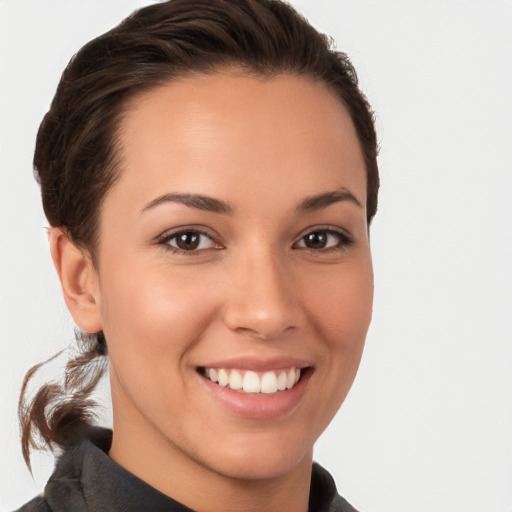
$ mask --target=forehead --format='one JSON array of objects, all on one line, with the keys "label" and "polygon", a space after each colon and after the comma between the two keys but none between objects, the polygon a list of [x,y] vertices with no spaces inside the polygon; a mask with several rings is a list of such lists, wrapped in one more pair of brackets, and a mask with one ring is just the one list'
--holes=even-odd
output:
[{"label": "forehead", "polygon": [[342,103],[326,85],[307,78],[283,74],[263,79],[233,71],[183,78],[141,94],[133,99],[127,106],[120,130],[121,187],[130,187],[149,200],[159,186],[218,195],[264,184],[277,191],[285,187],[291,196],[304,194],[300,187],[315,187],[319,190],[341,186],[349,186],[364,204],[366,199],[364,159],[357,136],[349,115]]}]

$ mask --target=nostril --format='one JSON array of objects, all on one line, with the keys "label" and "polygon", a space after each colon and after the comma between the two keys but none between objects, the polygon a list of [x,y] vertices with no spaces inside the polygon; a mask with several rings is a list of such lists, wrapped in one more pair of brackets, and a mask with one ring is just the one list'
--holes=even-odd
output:
[{"label": "nostril", "polygon": [[288,325],[284,327],[280,326],[273,328],[269,325],[262,321],[261,324],[252,328],[248,327],[236,327],[234,330],[238,333],[246,337],[251,337],[258,340],[266,341],[270,341],[280,339],[285,336],[292,332],[296,327],[292,325]]}]

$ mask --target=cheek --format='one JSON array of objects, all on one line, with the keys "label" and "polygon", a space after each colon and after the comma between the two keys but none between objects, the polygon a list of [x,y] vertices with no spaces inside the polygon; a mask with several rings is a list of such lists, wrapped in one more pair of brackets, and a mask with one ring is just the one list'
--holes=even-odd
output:
[{"label": "cheek", "polygon": [[121,268],[105,275],[102,293],[102,311],[105,331],[111,335],[108,340],[114,352],[117,344],[123,347],[123,352],[137,354],[143,351],[140,361],[160,361],[172,358],[176,365],[176,359],[180,360],[184,352],[196,342],[205,325],[215,313],[215,299],[204,291],[209,286],[204,280],[194,279],[190,272],[171,270],[161,265],[152,265],[147,263],[139,268],[135,264],[128,273]]},{"label": "cheek", "polygon": [[308,283],[309,297],[307,309],[310,323],[315,330],[315,345],[322,355],[316,370],[318,377],[319,388],[317,393],[315,419],[310,419],[318,425],[316,433],[319,434],[325,429],[336,413],[345,399],[355,378],[360,361],[368,328],[371,320],[373,295],[373,279],[371,258],[357,259],[335,268],[326,269],[325,275],[318,275]]},{"label": "cheek", "polygon": [[329,345],[332,350],[346,352],[354,351],[355,355],[360,354],[372,316],[373,290],[373,277],[371,260],[365,258],[346,266],[341,265],[336,271],[326,272],[324,276],[319,276],[309,285],[310,293],[309,309],[316,325],[317,329],[321,331],[322,337]]},{"label": "cheek", "polygon": [[119,409],[130,411],[134,407],[148,418],[160,418],[165,424],[178,410],[182,413],[189,407],[190,397],[189,380],[182,378],[191,371],[190,359],[195,347],[199,343],[205,327],[215,314],[215,298],[205,292],[206,282],[179,270],[171,272],[169,268],[161,265],[151,265],[147,263],[139,268],[135,264],[129,273],[120,268],[109,272],[103,281],[102,306],[105,332],[109,349],[113,398]]}]

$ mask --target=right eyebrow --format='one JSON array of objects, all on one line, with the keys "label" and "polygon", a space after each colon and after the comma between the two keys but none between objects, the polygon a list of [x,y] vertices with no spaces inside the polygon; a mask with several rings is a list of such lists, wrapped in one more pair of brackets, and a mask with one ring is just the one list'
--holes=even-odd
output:
[{"label": "right eyebrow", "polygon": [[360,208],[364,208],[361,203],[351,191],[344,187],[340,187],[339,189],[322,193],[317,195],[305,198],[298,206],[297,210],[302,211],[313,211],[325,208],[335,203],[340,202],[347,201],[354,204]]},{"label": "right eyebrow", "polygon": [[168,193],[160,196],[148,203],[139,213],[143,213],[165,203],[172,202],[180,203],[190,207],[215,213],[230,214],[234,213],[234,208],[226,202],[210,197],[198,194],[180,193]]}]

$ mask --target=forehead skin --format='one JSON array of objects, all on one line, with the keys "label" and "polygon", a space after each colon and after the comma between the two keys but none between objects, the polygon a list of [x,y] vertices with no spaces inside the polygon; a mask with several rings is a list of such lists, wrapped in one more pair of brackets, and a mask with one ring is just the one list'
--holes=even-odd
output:
[{"label": "forehead skin", "polygon": [[[223,73],[190,76],[141,94],[129,102],[121,126],[119,144],[122,177],[114,188],[130,188],[143,201],[153,199],[152,183],[171,179],[172,188],[203,193],[217,197],[265,182],[278,191],[285,187],[290,204],[302,200],[303,189],[289,180],[294,170],[322,168],[322,172],[310,173],[312,193],[332,188],[332,182],[321,183],[327,173],[334,173],[338,182],[349,187],[362,205],[366,205],[366,173],[363,154],[350,116],[340,100],[327,86],[308,78],[285,74],[267,78],[253,77],[231,70]],[[222,176],[222,186],[217,187],[211,178],[214,174]],[[151,175],[151,181],[140,183],[140,173]],[[180,168],[188,168],[185,174],[171,172]],[[274,114],[269,121],[269,105]],[[190,190],[191,182],[197,190]]]}]

